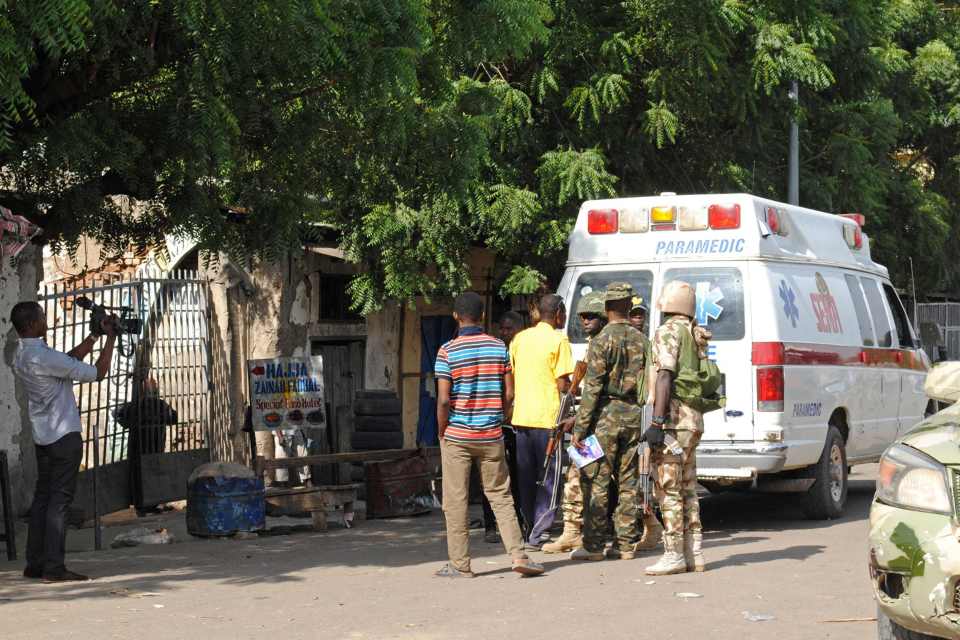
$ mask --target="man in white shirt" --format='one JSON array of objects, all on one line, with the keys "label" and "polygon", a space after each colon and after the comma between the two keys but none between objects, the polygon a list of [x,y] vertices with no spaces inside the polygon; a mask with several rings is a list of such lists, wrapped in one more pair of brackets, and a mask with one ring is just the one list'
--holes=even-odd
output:
[{"label": "man in white shirt", "polygon": [[[27,564],[23,576],[30,578],[41,578],[49,582],[88,580],[86,576],[69,571],[64,565],[67,511],[74,497],[83,447],[79,410],[73,392],[73,382],[91,382],[103,379],[109,371],[115,340],[116,316],[102,320],[99,332],[92,333],[67,354],[52,350],[46,343],[47,324],[44,310],[36,302],[20,302],[11,311],[11,322],[20,338],[13,364],[14,373],[27,395],[29,416],[32,426],[38,466],[38,478],[30,516],[27,547]],[[108,336],[94,366],[82,362],[102,335]]]}]

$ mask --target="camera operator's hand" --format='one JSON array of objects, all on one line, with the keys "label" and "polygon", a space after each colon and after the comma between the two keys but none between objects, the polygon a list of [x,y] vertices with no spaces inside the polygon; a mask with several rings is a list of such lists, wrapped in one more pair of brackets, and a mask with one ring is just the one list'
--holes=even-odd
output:
[{"label": "camera operator's hand", "polygon": [[119,319],[117,315],[112,314],[101,320],[100,327],[102,334],[111,338],[116,337],[119,324]]}]

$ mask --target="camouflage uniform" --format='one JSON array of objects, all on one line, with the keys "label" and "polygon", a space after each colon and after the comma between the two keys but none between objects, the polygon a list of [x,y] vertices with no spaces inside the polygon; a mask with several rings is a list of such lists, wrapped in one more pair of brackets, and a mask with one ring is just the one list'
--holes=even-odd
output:
[{"label": "camouflage uniform", "polygon": [[[643,399],[637,396],[645,371],[645,338],[625,321],[609,323],[591,342],[587,355],[587,368],[581,401],[574,428],[575,435],[582,441],[593,431],[604,452],[605,456],[581,469],[582,491],[589,499],[583,522],[584,549],[590,553],[603,552],[607,516],[608,492],[612,474],[616,474],[619,502],[613,519],[616,532],[616,546],[620,549],[632,549],[638,538],[637,518],[638,510],[636,451],[641,433]],[[632,296],[632,290],[627,283],[613,283],[608,287],[607,300],[618,300]]]},{"label": "camouflage uniform", "polygon": [[[563,520],[564,532],[560,540],[544,545],[542,550],[548,553],[552,553],[569,550],[580,545],[580,537],[582,533],[583,511],[583,493],[581,485],[580,471],[575,464],[571,463],[567,470],[563,487],[561,509]],[[578,303],[576,311],[578,316],[587,313],[604,314],[604,302],[605,294],[601,291],[593,291],[583,296]],[[587,340],[588,348],[593,336],[588,335]],[[576,541],[568,544],[567,540]]]},{"label": "camouflage uniform", "polygon": [[[682,547],[685,532],[698,534],[702,532],[696,488],[696,448],[703,432],[703,417],[701,413],[683,404],[673,396],[670,402],[669,427],[664,429],[664,433],[675,437],[683,450],[682,455],[677,456],[662,448],[652,453],[652,462],[655,466],[655,494],[660,506],[666,537]],[[671,315],[656,331],[652,347],[653,368],[655,372],[667,370],[676,373],[680,351],[681,337],[685,331],[691,333],[696,341],[700,357],[705,359],[705,336],[710,335],[699,327],[695,327],[692,320],[682,315]]]}]

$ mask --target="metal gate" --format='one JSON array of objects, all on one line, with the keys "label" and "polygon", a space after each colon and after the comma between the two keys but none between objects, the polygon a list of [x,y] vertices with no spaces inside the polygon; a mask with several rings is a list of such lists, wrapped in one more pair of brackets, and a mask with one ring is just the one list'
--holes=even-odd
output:
[{"label": "metal gate", "polygon": [[[88,336],[90,315],[75,303],[82,296],[125,317],[142,321],[140,333],[119,337],[109,374],[100,382],[74,384],[74,390],[80,410],[84,443],[83,461],[74,505],[87,519],[134,505],[146,507],[185,497],[187,477],[196,466],[210,460],[210,370],[208,282],[195,271],[164,273],[146,271],[131,275],[100,274],[68,282],[57,282],[44,286],[38,298],[46,312],[49,329],[46,342],[54,349],[67,352]],[[95,363],[102,345],[102,339],[85,361]]]}]

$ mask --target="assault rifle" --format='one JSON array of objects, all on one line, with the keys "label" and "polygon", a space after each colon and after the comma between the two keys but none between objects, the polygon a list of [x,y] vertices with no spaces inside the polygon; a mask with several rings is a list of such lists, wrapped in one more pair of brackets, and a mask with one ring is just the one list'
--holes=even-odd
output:
[{"label": "assault rifle", "polygon": [[[652,477],[653,471],[651,463],[651,451],[648,442],[642,442],[637,449],[639,464],[639,469],[638,473],[640,490],[642,496],[643,504],[642,508],[644,513],[651,514],[653,507],[653,481]],[[664,445],[673,455],[682,455],[682,448],[673,436],[664,434]]]},{"label": "assault rifle", "polygon": [[546,483],[550,461],[557,449],[562,446],[565,431],[563,423],[574,414],[575,396],[586,373],[587,366],[585,361],[580,360],[576,363],[571,384],[567,392],[562,395],[559,409],[554,429],[550,439],[547,444],[544,460],[543,473],[539,484],[543,487]]}]

